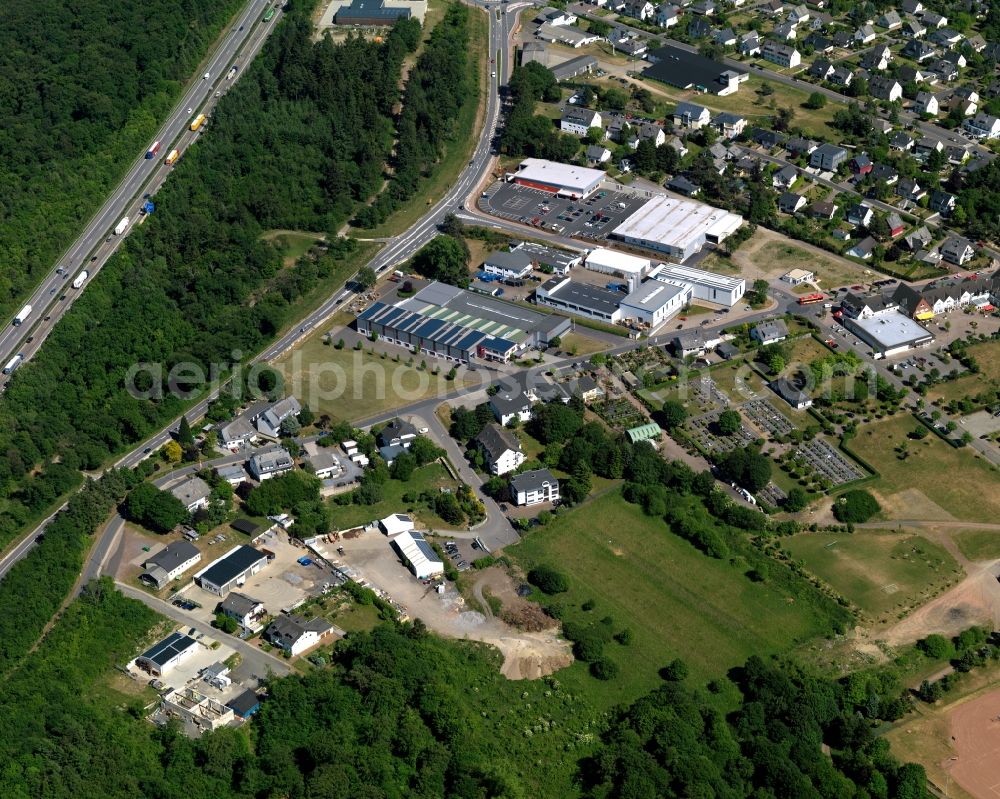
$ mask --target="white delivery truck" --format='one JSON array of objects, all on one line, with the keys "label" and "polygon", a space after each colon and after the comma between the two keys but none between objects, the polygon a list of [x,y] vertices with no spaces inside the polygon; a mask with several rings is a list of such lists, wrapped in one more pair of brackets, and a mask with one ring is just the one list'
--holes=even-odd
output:
[{"label": "white delivery truck", "polygon": [[9,375],[24,361],[23,354],[18,354],[10,359],[4,367],[2,371],[2,375]]},{"label": "white delivery truck", "polygon": [[88,278],[89,274],[87,270],[83,270],[78,275],[72,282],[72,288],[77,289],[81,288],[81,287]]},{"label": "white delivery truck", "polygon": [[14,318],[13,324],[16,326],[21,325],[29,316],[32,310],[32,306],[29,304],[23,307]]},{"label": "white delivery truck", "polygon": [[126,216],[120,221],[114,229],[114,234],[119,237],[128,228],[129,222],[129,217]]}]

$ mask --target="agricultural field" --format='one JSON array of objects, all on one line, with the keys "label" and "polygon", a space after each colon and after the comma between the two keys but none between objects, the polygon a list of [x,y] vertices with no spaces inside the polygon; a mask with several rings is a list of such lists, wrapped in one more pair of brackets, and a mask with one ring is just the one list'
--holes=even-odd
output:
[{"label": "agricultural field", "polygon": [[811,572],[822,579],[873,619],[888,621],[936,594],[942,589],[958,581],[964,574],[958,563],[939,545],[915,534],[866,529],[852,534],[830,534],[802,533],[785,540],[782,545]]},{"label": "agricultural field", "polygon": [[355,504],[343,506],[331,503],[331,510],[334,530],[343,530],[357,527],[398,512],[412,512],[418,521],[432,529],[448,528],[447,524],[422,502],[404,502],[403,497],[406,494],[418,495],[425,491],[436,492],[443,488],[455,491],[461,483],[452,479],[440,463],[432,463],[414,470],[410,480],[405,482],[389,479],[382,485],[382,500],[374,505],[359,505]]},{"label": "agricultural field", "polygon": [[[569,576],[570,590],[557,598],[571,620],[612,618],[616,629],[628,626],[634,633],[634,642],[626,649],[612,642],[607,653],[621,666],[621,676],[601,691],[607,706],[633,698],[659,684],[658,669],[674,657],[685,659],[696,682],[723,676],[730,667],[742,663],[751,654],[766,655],[783,651],[822,632],[823,622],[805,603],[796,603],[767,584],[750,582],[739,565],[708,557],[674,534],[659,520],[645,516],[639,507],[625,502],[617,492],[611,492],[561,516],[549,526],[532,533],[504,551],[526,570],[539,563],[552,564]],[[560,682],[590,680],[585,665],[578,663],[560,674]],[[593,599],[595,608],[587,613],[578,606]]]},{"label": "agricultural field", "polygon": [[[432,358],[427,361],[427,370],[419,369],[421,359],[411,356],[401,348],[389,355],[354,350],[349,345],[339,350],[323,341],[328,329],[324,328],[308,336],[301,344],[278,359],[273,365],[283,376],[289,391],[318,414],[327,414],[336,419],[356,421],[387,412],[435,396],[443,396],[464,386],[477,384],[476,375],[461,369],[455,381],[446,381],[445,376],[451,366]],[[430,370],[436,367],[440,372],[436,377]],[[335,332],[332,340],[336,342],[339,334]]]},{"label": "agricultural field", "polygon": [[[907,437],[920,424],[908,413],[894,416],[862,426],[858,434],[850,443],[849,447],[881,473],[881,478],[870,487],[881,496],[884,514],[889,519],[965,520],[972,522],[994,522],[1000,513],[1000,493],[985,488],[997,484],[997,471],[967,448],[955,449],[932,434],[919,442]],[[901,458],[895,447],[907,442],[905,459]]]}]

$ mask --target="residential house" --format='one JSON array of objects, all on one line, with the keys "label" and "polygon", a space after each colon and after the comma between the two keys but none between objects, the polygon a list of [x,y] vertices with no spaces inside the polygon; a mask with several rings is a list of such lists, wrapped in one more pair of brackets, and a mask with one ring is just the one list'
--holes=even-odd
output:
[{"label": "residential house", "polygon": [[919,69],[905,64],[898,67],[895,73],[895,78],[904,84],[909,83],[921,83],[925,81],[925,76]]},{"label": "residential house", "polygon": [[955,145],[957,146],[950,146],[946,148],[946,153],[949,163],[956,165],[963,165],[970,157],[968,150],[964,147]]},{"label": "residential house", "polygon": [[695,197],[701,190],[699,185],[693,182],[683,175],[679,175],[671,179],[666,185],[667,188],[684,196],[689,197]]},{"label": "residential house", "polygon": [[928,71],[934,73],[940,81],[947,83],[957,79],[959,72],[957,65],[950,61],[942,58],[935,61],[928,66]]},{"label": "residential house", "polygon": [[320,644],[333,636],[333,626],[324,619],[318,617],[308,620],[301,616],[290,614],[284,614],[273,620],[264,633],[264,639],[273,645],[278,647],[292,656],[298,655]]},{"label": "residential house", "polygon": [[742,134],[746,127],[747,123],[747,119],[739,115],[728,112],[722,112],[717,114],[711,121],[712,127],[716,129],[723,138],[731,140],[736,138]]},{"label": "residential house", "polygon": [[859,241],[846,251],[846,255],[865,260],[870,258],[877,244],[874,238],[869,236]]},{"label": "residential house", "polygon": [[924,320],[952,310],[970,305],[983,305],[991,302],[997,291],[997,282],[995,274],[983,274],[970,277],[949,278],[918,286],[901,282],[892,297],[898,304],[900,312],[919,320]]},{"label": "residential house", "polygon": [[829,75],[828,80],[831,84],[843,87],[850,87],[854,77],[854,72],[848,67],[841,66],[835,68],[833,72]]},{"label": "residential house", "polygon": [[180,501],[190,513],[208,506],[212,488],[200,477],[192,476],[170,490],[170,494]]},{"label": "residential house", "polygon": [[845,218],[849,224],[857,226],[863,226],[867,227],[871,222],[874,216],[873,209],[861,203],[850,206],[846,211]]},{"label": "residential house", "polygon": [[928,37],[929,41],[940,46],[948,48],[952,48],[956,46],[962,41],[963,37],[961,33],[950,28],[945,27],[931,32]]},{"label": "residential house", "polygon": [[925,11],[922,16],[921,19],[924,25],[929,29],[935,29],[944,28],[948,22],[947,17],[944,16],[931,11]]},{"label": "residential house", "polygon": [[818,201],[811,204],[808,209],[809,215],[813,218],[818,219],[822,219],[827,221],[832,220],[837,211],[838,207],[835,203],[828,201]]},{"label": "residential house", "polygon": [[476,444],[483,455],[486,466],[490,474],[501,475],[515,470],[525,461],[526,457],[521,447],[521,443],[513,433],[494,424],[487,424],[476,438]]},{"label": "residential house", "polygon": [[217,611],[226,617],[234,619],[244,631],[256,632],[260,629],[267,614],[264,603],[259,600],[242,593],[234,591],[229,593],[217,607]]},{"label": "residential house", "polygon": [[965,43],[967,45],[973,50],[978,53],[983,52],[987,46],[987,42],[982,35],[978,33],[974,33],[966,38]]},{"label": "residential house", "polygon": [[810,12],[806,5],[801,4],[793,7],[790,11],[788,17],[788,21],[795,25],[801,24],[810,18]]},{"label": "residential house", "polygon": [[900,32],[903,37],[913,39],[925,36],[927,32],[926,27],[918,20],[914,18],[908,18],[902,25]]},{"label": "residential house", "polygon": [[810,67],[808,71],[808,75],[821,81],[828,80],[836,68],[832,62],[825,58],[817,58]]},{"label": "residential house", "polygon": [[971,119],[965,120],[963,127],[970,136],[981,139],[992,139],[1000,136],[1000,118],[991,115],[984,112],[979,112]]},{"label": "residential house", "polygon": [[960,69],[967,66],[967,60],[963,54],[956,50],[949,50],[943,54],[942,58]]},{"label": "residential house", "polygon": [[235,488],[247,480],[247,475],[243,465],[238,464],[220,465],[216,466],[214,470],[217,476]]},{"label": "residential house", "polygon": [[926,191],[915,179],[909,178],[901,178],[898,182],[895,188],[895,194],[904,199],[913,202],[917,202],[926,195]]},{"label": "residential house", "polygon": [[218,441],[221,447],[232,450],[248,445],[257,438],[257,432],[243,416],[220,426],[218,430]]},{"label": "residential house", "polygon": [[666,3],[664,3],[657,7],[654,17],[655,24],[662,28],[669,28],[678,24],[679,20],[679,10],[676,6]]},{"label": "residential house", "polygon": [[804,410],[812,405],[812,399],[786,379],[782,378],[769,384],[769,386],[773,391],[793,408],[797,410]]},{"label": "residential house", "polygon": [[560,131],[579,136],[585,136],[591,128],[601,128],[603,120],[600,112],[576,106],[563,109],[560,124]]},{"label": "residential house", "polygon": [[716,11],[716,5],[714,0],[698,0],[698,2],[692,4],[689,9],[691,13],[700,16],[705,17],[713,15]]},{"label": "residential house", "polygon": [[854,41],[859,44],[867,44],[874,41],[876,38],[876,32],[871,25],[863,25],[856,30],[854,36]]},{"label": "residential house", "polygon": [[911,251],[915,252],[921,249],[927,248],[933,239],[928,229],[922,226],[903,237],[901,244]]},{"label": "residential house", "polygon": [[927,61],[933,58],[937,55],[937,51],[931,45],[924,41],[916,39],[912,39],[905,44],[901,52],[903,56],[920,63]]},{"label": "residential house", "polygon": [[754,56],[760,53],[764,42],[756,31],[751,31],[740,36],[737,47],[739,53],[749,56]]},{"label": "residential house", "polygon": [[418,434],[418,430],[413,424],[397,417],[385,425],[377,434],[376,441],[379,447],[392,446],[401,446],[408,449]]},{"label": "residential house", "polygon": [[798,169],[794,166],[788,165],[773,173],[772,178],[772,187],[776,189],[782,189],[787,190],[794,184],[798,177]]},{"label": "residential house", "polygon": [[789,139],[785,145],[786,150],[794,157],[811,154],[816,149],[818,145],[815,141],[799,137],[794,137]]},{"label": "residential house", "polygon": [[975,257],[975,249],[970,241],[961,236],[953,235],[944,242],[939,249],[942,259],[949,263],[959,266],[962,266]]},{"label": "residential house", "polygon": [[849,166],[852,172],[856,175],[863,176],[867,175],[872,171],[874,164],[866,153],[857,153],[850,161]]},{"label": "residential house", "polygon": [[865,69],[870,70],[881,71],[886,69],[891,61],[892,57],[890,49],[886,46],[876,46],[865,53],[860,62],[860,66]]},{"label": "residential house", "polygon": [[905,230],[906,226],[901,216],[896,212],[890,212],[885,219],[890,232],[890,236],[894,238],[902,234]]},{"label": "residential house", "polygon": [[779,196],[778,203],[778,209],[783,213],[794,215],[796,213],[807,204],[807,199],[802,195],[792,192],[785,191]]},{"label": "residential house", "polygon": [[803,42],[803,47],[811,47],[814,53],[829,53],[834,47],[832,40],[818,33],[814,32],[808,35]]},{"label": "residential house", "polygon": [[898,100],[902,97],[902,86],[895,79],[878,76],[873,78],[869,82],[869,92],[872,97],[888,102],[894,102]]},{"label": "residential house", "polygon": [[810,158],[810,166],[825,171],[834,172],[848,159],[848,151],[842,147],[828,143],[824,143],[811,153]]},{"label": "residential house", "polygon": [[835,47],[845,49],[851,47],[854,42],[854,37],[852,32],[842,29],[840,30],[834,31],[832,37]]},{"label": "residential house", "polygon": [[894,30],[902,26],[902,21],[898,13],[894,10],[890,10],[881,15],[875,22],[878,26],[887,30]]},{"label": "residential house", "polygon": [[626,0],[625,7],[623,11],[625,15],[641,21],[645,21],[653,19],[656,15],[656,7],[651,3],[646,0]]},{"label": "residential house", "polygon": [[954,210],[957,200],[956,196],[947,192],[940,190],[936,190],[931,193],[928,205],[929,209],[942,215],[947,216]]},{"label": "residential house", "polygon": [[896,309],[897,303],[886,294],[865,295],[849,291],[842,301],[842,307],[844,314],[853,319],[865,320],[880,316]]},{"label": "residential house", "polygon": [[489,399],[489,405],[497,421],[505,427],[514,420],[524,423],[531,419],[533,402],[527,394],[519,389],[512,390],[500,390]]},{"label": "residential house", "polygon": [[142,564],[144,571],[139,578],[142,582],[149,584],[159,591],[165,587],[173,580],[198,563],[201,559],[200,551],[189,541],[181,539],[172,542],[155,554],[147,558]]},{"label": "residential house", "polygon": [[912,15],[921,15],[924,11],[924,7],[920,0],[902,0],[900,7],[904,13]]},{"label": "residential house", "polygon": [[[781,42],[796,40],[797,32],[795,25],[788,21],[777,24],[772,31],[767,35],[772,39]],[[766,43],[764,48],[766,51]]]},{"label": "residential house", "polygon": [[257,429],[259,433],[270,438],[276,439],[281,436],[281,425],[287,419],[297,416],[302,410],[300,404],[294,396],[288,396],[274,403],[260,414],[256,421]]},{"label": "residential house", "polygon": [[548,469],[539,469],[520,473],[511,478],[509,486],[512,501],[518,506],[529,506],[546,502],[557,503],[559,499],[559,482]]},{"label": "residential house", "polygon": [[878,163],[873,168],[869,174],[869,179],[875,183],[883,183],[889,186],[895,185],[899,177],[897,170],[891,166],[886,164]]},{"label": "residential house", "polygon": [[789,332],[783,320],[777,319],[762,322],[751,329],[750,334],[752,339],[764,346],[782,341],[788,338]]},{"label": "residential house", "polygon": [[589,145],[585,151],[585,156],[590,164],[596,166],[610,161],[612,157],[612,153],[608,148],[601,145]]},{"label": "residential house", "polygon": [[252,476],[258,481],[262,481],[285,474],[293,469],[294,463],[290,454],[283,448],[278,445],[256,452],[248,461],[248,468]]},{"label": "residential house", "polygon": [[715,31],[712,36],[713,43],[723,47],[730,46],[735,46],[737,43],[737,35],[735,31],[730,28],[723,28]]},{"label": "residential house", "polygon": [[944,145],[940,140],[927,136],[919,138],[915,146],[915,154],[922,159],[934,151],[941,152],[944,150]]},{"label": "residential house", "polygon": [[693,39],[699,39],[708,37],[712,30],[712,26],[709,20],[704,17],[696,17],[690,20],[687,29],[688,36]]},{"label": "residential house", "polygon": [[751,130],[750,138],[754,143],[760,145],[769,150],[782,146],[786,140],[786,136],[782,133],[763,128],[755,128]]},{"label": "residential house", "polygon": [[688,128],[697,130],[710,123],[711,113],[706,107],[683,101],[677,104],[673,116],[673,122],[676,127]]},{"label": "residential house", "polygon": [[776,42],[768,41],[762,48],[761,55],[764,59],[783,67],[789,68],[798,66],[801,62],[801,54],[793,47]]},{"label": "residential house", "polygon": [[922,91],[917,93],[912,106],[914,111],[919,114],[936,116],[939,111],[939,104],[937,98],[933,93]]}]

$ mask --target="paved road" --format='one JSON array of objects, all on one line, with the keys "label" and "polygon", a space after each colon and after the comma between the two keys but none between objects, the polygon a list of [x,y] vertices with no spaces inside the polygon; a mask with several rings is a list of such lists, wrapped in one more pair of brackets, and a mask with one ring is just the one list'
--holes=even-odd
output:
[{"label": "paved road", "polygon": [[233,636],[223,635],[209,624],[199,621],[180,609],[141,590],[124,583],[117,582],[115,587],[125,595],[142,602],[155,611],[189,628],[193,627],[198,631],[235,649],[242,657],[241,670],[248,670],[260,677],[266,677],[270,671],[279,677],[293,672],[287,662]]},{"label": "paved road", "polygon": [[[27,301],[33,308],[28,320],[20,326],[8,325],[0,334],[0,366],[19,353],[28,361],[38,350],[54,326],[87,284],[76,290],[71,288],[72,280],[85,269],[89,274],[88,283],[100,270],[128,232],[116,237],[111,231],[126,214],[131,221],[130,228],[139,223],[143,193],[154,194],[172,170],[163,161],[173,147],[182,152],[196,140],[205,127],[196,133],[189,131],[190,120],[198,113],[210,113],[217,101],[216,94],[224,94],[256,54],[281,17],[280,9],[268,24],[260,20],[270,0],[251,0],[230,27],[217,47],[192,81],[167,120],[153,139],[162,143],[158,155],[147,160],[142,152],[132,165],[126,176],[87,225],[79,237],[65,252]],[[235,63],[241,68],[233,80],[225,80],[230,68]],[[0,391],[9,378],[0,375]],[[206,80],[201,76],[206,72],[211,76]]]}]

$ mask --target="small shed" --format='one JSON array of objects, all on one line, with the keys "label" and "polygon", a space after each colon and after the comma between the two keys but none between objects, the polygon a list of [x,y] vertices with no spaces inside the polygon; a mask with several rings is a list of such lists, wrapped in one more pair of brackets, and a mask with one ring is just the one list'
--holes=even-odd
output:
[{"label": "small shed", "polygon": [[626,433],[632,443],[649,440],[659,439],[663,431],[654,423],[649,423],[628,429]]}]

